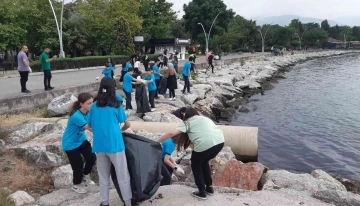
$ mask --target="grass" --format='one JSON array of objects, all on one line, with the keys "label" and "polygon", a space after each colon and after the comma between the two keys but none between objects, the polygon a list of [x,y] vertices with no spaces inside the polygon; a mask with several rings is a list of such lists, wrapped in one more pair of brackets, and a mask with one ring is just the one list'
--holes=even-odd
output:
[{"label": "grass", "polygon": [[[12,126],[17,125],[23,122],[30,120],[34,118],[47,118],[51,117],[45,106],[44,106],[27,113],[13,114],[8,114],[0,115],[0,125],[3,126]],[[2,135],[1,129],[0,128],[0,140]]]},{"label": "grass", "polygon": [[0,206],[16,206],[15,202],[8,198],[8,197],[10,194],[10,192],[2,188],[0,188]]}]

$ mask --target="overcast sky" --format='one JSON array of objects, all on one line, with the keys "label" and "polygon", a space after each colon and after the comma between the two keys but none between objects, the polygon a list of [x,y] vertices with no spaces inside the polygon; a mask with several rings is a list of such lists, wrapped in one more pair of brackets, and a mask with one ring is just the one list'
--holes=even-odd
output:
[{"label": "overcast sky", "polygon": [[[247,18],[250,18],[260,16],[266,16],[293,15],[297,15],[305,17],[311,17],[325,19],[335,19],[342,16],[359,16],[360,6],[359,0],[223,0],[226,5],[234,10],[238,14]],[[170,2],[174,3],[174,11],[180,11],[179,16],[180,18],[183,14],[182,10],[183,4],[190,2],[190,0],[167,0]],[[69,2],[72,0],[65,0],[65,2]]]}]

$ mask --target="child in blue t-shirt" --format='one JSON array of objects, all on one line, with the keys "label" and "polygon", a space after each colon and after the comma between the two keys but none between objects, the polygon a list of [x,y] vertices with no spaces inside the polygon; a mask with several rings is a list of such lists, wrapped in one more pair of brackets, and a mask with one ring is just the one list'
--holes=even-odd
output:
[{"label": "child in blue t-shirt", "polygon": [[146,70],[147,75],[145,76],[144,80],[147,80],[147,83],[149,95],[149,102],[151,106],[152,110],[153,111],[154,111],[155,105],[155,98],[157,87],[155,81],[155,77],[151,70],[147,69],[149,70]]},{"label": "child in blue t-shirt", "polygon": [[110,63],[106,63],[108,64],[105,64],[105,69],[102,71],[103,77],[110,78],[112,78],[112,69],[110,67]]},{"label": "child in blue t-shirt", "polygon": [[128,60],[124,61],[122,65],[122,69],[121,74],[120,82],[123,82],[124,75],[127,73],[129,68],[131,67],[131,66],[129,58]]},{"label": "child in blue t-shirt", "polygon": [[158,91],[160,83],[160,69],[159,67],[160,61],[161,60],[157,59],[156,58],[155,63],[152,67],[153,72],[155,79],[156,89],[155,98],[158,98]]},{"label": "child in blue t-shirt", "polygon": [[[91,130],[87,123],[88,113],[90,109],[91,105],[93,101],[93,97],[88,93],[82,93],[78,95],[78,100],[73,104],[71,109],[70,114],[68,121],[67,126],[62,137],[62,147],[66,154],[68,158],[72,168],[73,172],[73,183],[72,190],[78,193],[83,194],[87,192],[83,187],[81,183],[85,183],[85,185],[95,185],[95,183],[91,180],[89,175],[96,161],[96,157],[92,150],[91,144],[89,143],[85,134],[85,129],[92,131]],[[84,164],[83,159],[85,160],[85,168]]]},{"label": "child in blue t-shirt", "polygon": [[190,89],[190,79],[189,81],[190,72],[192,65],[191,67],[191,62],[195,61],[194,60],[193,57],[189,57],[189,61],[186,61],[184,64],[182,71],[183,76],[184,80],[184,87],[182,91],[183,95],[184,94],[186,89],[187,89],[187,92],[191,94]]},{"label": "child in blue t-shirt", "polygon": [[[162,152],[163,164],[161,174],[163,178],[162,179],[160,183],[160,186],[166,185],[170,185],[171,181],[171,177],[173,172],[179,170],[183,170],[180,167],[179,169],[175,162],[172,158],[171,155],[174,151],[176,146],[175,147],[175,142],[173,138],[169,138],[161,143],[162,147]],[[181,173],[185,173],[182,171],[181,171]]]},{"label": "child in blue t-shirt", "polygon": [[124,75],[123,84],[123,90],[126,96],[126,110],[131,109],[133,109],[131,103],[131,99],[132,87],[133,81],[139,82],[142,83],[142,81],[137,79],[132,76],[134,72],[134,70],[131,66],[128,70],[128,72]]},{"label": "child in blue t-shirt", "polygon": [[109,57],[108,60],[109,67],[111,70],[111,75],[113,79],[114,77],[114,70],[116,69],[115,64],[111,57]]},{"label": "child in blue t-shirt", "polygon": [[[97,167],[99,179],[100,189],[101,205],[104,206],[109,205],[109,188],[111,163],[113,164],[115,169],[119,186],[125,205],[131,205],[132,194],[130,182],[130,178],[125,153],[125,146],[122,134],[123,131],[130,127],[130,123],[127,119],[127,116],[115,91],[114,81],[109,78],[102,78],[99,91],[90,110],[88,121],[89,126],[91,126],[93,134],[93,152],[95,152],[97,157]],[[120,129],[119,124],[121,124],[124,123],[123,127]]]}]

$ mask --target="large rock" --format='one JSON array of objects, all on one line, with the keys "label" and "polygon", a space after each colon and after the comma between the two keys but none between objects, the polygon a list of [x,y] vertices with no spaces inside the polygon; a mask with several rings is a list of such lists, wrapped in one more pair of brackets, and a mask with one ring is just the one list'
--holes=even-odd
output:
[{"label": "large rock", "polygon": [[36,201],[35,200],[35,199],[27,193],[23,191],[18,191],[12,194],[8,197],[9,199],[13,200],[16,206],[21,206],[30,204]]},{"label": "large rock", "polygon": [[216,120],[216,118],[212,111],[212,110],[209,104],[206,100],[199,100],[201,101],[197,101],[194,105],[194,108],[198,111],[203,115],[213,120]]},{"label": "large rock", "polygon": [[260,180],[265,168],[262,164],[258,163],[249,163],[245,164],[239,161],[235,160],[230,160],[218,170],[215,173],[213,177],[213,184],[217,186],[238,188],[241,189],[257,191],[258,189],[258,184]]},{"label": "large rock", "polygon": [[343,191],[346,191],[346,189],[344,185],[334,178],[325,172],[326,171],[320,170],[315,170],[310,174],[315,178],[321,180],[322,180],[336,184],[341,188],[342,188]]},{"label": "large rock", "polygon": [[156,141],[157,139],[163,135],[163,133],[151,133],[144,130],[139,130],[136,134],[140,136],[142,136],[149,139]]},{"label": "large rock", "polygon": [[58,168],[54,171],[52,172],[51,176],[54,183],[54,187],[57,189],[63,189],[68,188],[72,185],[73,177],[73,172],[70,164],[66,165],[65,165]]},{"label": "large rock", "polygon": [[72,105],[78,99],[72,94],[68,93],[63,95],[62,95],[53,99],[48,106],[48,108],[47,108],[49,112],[52,116],[58,116],[67,114]]},{"label": "large rock", "polygon": [[281,188],[287,188],[294,189],[300,191],[306,191],[310,193],[314,193],[318,191],[327,190],[334,190],[345,191],[343,187],[338,185],[338,184],[322,180],[317,179],[313,177],[309,174],[297,174],[293,173],[283,170],[271,170],[269,171],[263,175],[262,181],[262,185],[264,185],[269,180]]},{"label": "large rock", "polygon": [[328,190],[322,190],[324,191],[319,191],[315,192],[312,196],[313,197],[324,202],[333,204],[339,206],[359,206],[360,204],[360,196],[353,193],[344,191]]},{"label": "large rock", "polygon": [[16,131],[12,132],[9,136],[9,141],[10,145],[16,145],[22,143],[31,139],[39,135],[43,130],[43,129],[45,126],[50,124],[51,123],[43,122],[29,121],[29,122],[22,124],[16,128]]},{"label": "large rock", "polygon": [[199,95],[195,93],[191,93],[193,94],[186,94],[182,96],[181,97],[181,98],[184,102],[185,104],[192,105],[193,103],[199,99]]},{"label": "large rock", "polygon": [[221,158],[223,158],[227,160],[230,160],[235,159],[235,155],[232,151],[231,147],[228,146],[224,146],[223,148],[217,156]]},{"label": "large rock", "polygon": [[169,111],[163,112],[155,112],[157,111],[153,112],[146,113],[143,119],[146,122],[159,122],[176,123],[181,123],[182,121],[182,120],[178,118],[174,115],[168,112]]}]

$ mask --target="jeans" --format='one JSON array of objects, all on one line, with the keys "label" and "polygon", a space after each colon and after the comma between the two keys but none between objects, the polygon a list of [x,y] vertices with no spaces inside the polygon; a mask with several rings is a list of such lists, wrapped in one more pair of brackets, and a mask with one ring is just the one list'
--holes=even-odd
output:
[{"label": "jeans", "polygon": [[174,170],[167,165],[163,162],[162,167],[161,173],[162,177],[160,184],[161,185],[159,186],[170,185],[171,181],[171,177]]},{"label": "jeans", "polygon": [[214,158],[215,158],[222,149],[224,145],[224,143],[222,143],[202,152],[197,152],[193,151],[192,153],[191,160],[191,166],[193,173],[195,181],[195,183],[198,188],[200,192],[205,191],[205,184],[207,187],[212,186],[211,168],[210,170],[209,161]]},{"label": "jeans", "polygon": [[29,71],[19,71],[20,77],[21,91],[25,91],[27,90],[26,85],[27,80],[28,82]]},{"label": "jeans", "polygon": [[155,108],[155,99],[156,91],[155,90],[153,91],[149,91],[149,102],[151,106],[151,108]]},{"label": "jeans", "polygon": [[[88,141],[84,141],[81,146],[75,149],[67,151],[65,151],[68,158],[73,171],[73,184],[76,185],[81,184],[83,179],[83,175],[89,175],[94,165],[96,160],[96,156],[95,153],[92,153],[92,149],[91,145]],[[84,168],[83,158],[85,161],[85,166]]]},{"label": "jeans", "polygon": [[133,109],[131,103],[131,93],[127,92],[124,90],[123,90],[126,96],[126,110],[131,109]]},{"label": "jeans", "polygon": [[190,93],[190,84],[189,77],[184,75],[183,74],[184,81],[184,85],[183,92],[184,94],[186,89],[187,89],[187,92]]},{"label": "jeans", "polygon": [[212,70],[212,73],[214,73],[214,67],[212,62],[209,62],[209,65],[207,69],[206,68],[206,73],[207,71],[211,66]]},{"label": "jeans", "polygon": [[158,98],[159,88],[160,83],[160,79],[155,79],[156,88],[158,88],[156,90],[155,97]]},{"label": "jeans", "polygon": [[50,80],[51,82],[52,75],[50,70],[46,70],[42,71],[44,72],[44,85],[45,89],[47,89],[51,87]]},{"label": "jeans", "polygon": [[169,98],[175,98],[175,89],[169,89]]}]

